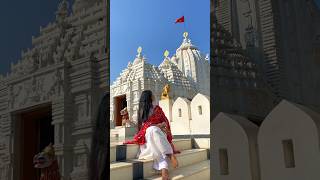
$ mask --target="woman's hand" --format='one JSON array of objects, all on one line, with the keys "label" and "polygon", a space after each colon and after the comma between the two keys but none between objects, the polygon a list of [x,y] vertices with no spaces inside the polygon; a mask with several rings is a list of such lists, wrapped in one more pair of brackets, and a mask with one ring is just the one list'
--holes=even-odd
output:
[{"label": "woman's hand", "polygon": [[166,127],[166,126],[165,122],[161,122],[163,123],[159,123],[155,125],[161,129]]},{"label": "woman's hand", "polygon": [[136,144],[138,143],[133,140],[127,140],[123,142],[124,145],[129,144]]},{"label": "woman's hand", "polygon": [[155,125],[160,128],[165,134],[167,134],[169,130],[168,129],[165,122],[160,123]]}]

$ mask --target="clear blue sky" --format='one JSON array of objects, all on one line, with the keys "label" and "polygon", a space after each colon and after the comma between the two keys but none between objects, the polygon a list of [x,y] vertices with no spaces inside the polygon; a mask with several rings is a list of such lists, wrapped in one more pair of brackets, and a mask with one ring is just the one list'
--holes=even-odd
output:
[{"label": "clear blue sky", "polygon": [[[203,53],[209,53],[209,44],[208,40],[209,26],[209,8],[209,0],[117,0],[111,0],[111,44],[111,53],[112,63],[111,76],[113,81],[130,59],[132,61],[136,54],[136,50],[139,45],[143,46],[145,54],[153,64],[158,64],[163,58],[163,50],[168,49],[171,55],[181,42],[181,34],[183,30],[183,24],[176,25],[173,23],[176,18],[183,15],[186,15],[186,26],[194,43],[201,49]],[[44,26],[55,19],[55,12],[60,0],[28,0],[26,1],[5,1],[1,2],[0,11],[0,20],[1,24],[0,33],[0,74],[4,74],[9,71],[11,62],[16,62],[20,57],[21,50],[31,47],[31,39],[32,35],[38,35],[40,26]],[[119,65],[115,67],[117,60]],[[319,4],[320,0],[315,0]]]},{"label": "clear blue sky", "polygon": [[199,0],[195,1],[187,0],[111,0],[110,33],[110,42],[110,55],[111,59],[110,64],[110,69],[111,83],[118,77],[120,73],[127,65],[129,61],[133,61],[136,55],[138,46],[142,46],[143,50],[143,53],[151,64],[158,65],[163,61],[163,53],[167,48],[172,56],[183,40],[184,24],[175,24],[175,19],[185,15],[185,27],[189,33],[192,42],[204,53],[209,53],[210,45],[210,0]]},{"label": "clear blue sky", "polygon": [[40,30],[40,26],[44,26],[51,22],[55,20],[55,13],[59,4],[60,0],[23,0],[21,1],[2,1],[0,8],[0,20],[1,24],[0,33],[0,74],[4,74],[10,70],[10,66],[11,62],[16,62],[21,56],[21,50],[24,49],[30,48],[31,46],[32,35],[38,35]]}]

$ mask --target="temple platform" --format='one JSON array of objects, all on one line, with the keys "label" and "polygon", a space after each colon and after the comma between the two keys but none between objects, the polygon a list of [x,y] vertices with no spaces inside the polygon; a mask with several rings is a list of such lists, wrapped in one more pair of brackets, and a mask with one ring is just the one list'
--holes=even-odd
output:
[{"label": "temple platform", "polygon": [[117,126],[113,129],[110,129],[110,137],[113,138],[117,138],[124,139],[129,137],[133,137],[137,130],[135,127],[127,127],[121,126]]}]

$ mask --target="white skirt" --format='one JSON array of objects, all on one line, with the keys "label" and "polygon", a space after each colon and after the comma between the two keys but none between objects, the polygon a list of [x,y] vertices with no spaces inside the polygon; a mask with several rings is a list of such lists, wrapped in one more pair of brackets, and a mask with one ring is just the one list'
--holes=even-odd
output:
[{"label": "white skirt", "polygon": [[139,159],[153,159],[154,161],[153,168],[157,170],[166,169],[168,169],[168,163],[167,154],[173,154],[173,150],[169,142],[168,142],[166,134],[158,127],[156,126],[151,126],[146,130],[145,139],[146,137],[146,142],[144,145],[140,145],[140,148]]}]

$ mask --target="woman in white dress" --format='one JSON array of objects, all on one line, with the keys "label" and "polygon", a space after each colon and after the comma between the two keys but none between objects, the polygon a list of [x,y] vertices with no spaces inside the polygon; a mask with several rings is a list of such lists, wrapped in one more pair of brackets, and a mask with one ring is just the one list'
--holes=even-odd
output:
[{"label": "woman in white dress", "polygon": [[127,141],[126,140],[125,144],[139,144],[140,146],[139,159],[153,159],[154,161],[153,168],[157,170],[161,171],[162,177],[163,180],[169,179],[168,166],[168,161],[170,161],[175,169],[178,165],[178,162],[174,154],[181,153],[175,149],[172,140],[172,136],[169,122],[162,110],[159,106],[153,104],[154,96],[150,90],[146,90],[142,92],[139,103],[138,116],[138,133],[134,136],[133,140]]}]

